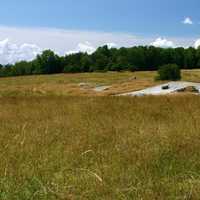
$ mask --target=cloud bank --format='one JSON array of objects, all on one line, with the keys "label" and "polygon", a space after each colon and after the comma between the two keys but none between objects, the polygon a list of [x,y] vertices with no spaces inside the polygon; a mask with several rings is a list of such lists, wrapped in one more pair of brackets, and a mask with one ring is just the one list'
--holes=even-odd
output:
[{"label": "cloud bank", "polygon": [[54,51],[60,55],[64,55],[67,53],[86,52],[91,53],[95,51],[97,47],[107,44],[109,48],[114,47],[122,47],[120,46],[128,47],[138,45],[143,45],[147,44],[152,40],[149,38],[144,38],[135,36],[131,34],[125,33],[115,33],[103,32],[89,31],[67,30],[63,29],[43,28],[30,28],[12,27],[0,26],[0,63],[4,64],[11,63],[22,60],[30,60],[34,58],[40,52],[45,49],[50,49]]},{"label": "cloud bank", "polygon": [[0,40],[7,38],[14,43],[18,45],[25,43],[34,44],[42,49],[52,49],[60,54],[64,54],[65,52],[78,50],[78,48],[85,48],[80,45],[77,44],[83,44],[83,46],[89,46],[91,45],[95,48],[104,44],[116,45],[121,46],[133,46],[137,45],[148,44],[151,40],[151,38],[145,38],[136,36],[132,34],[126,33],[112,33],[106,32],[90,31],[68,30],[63,29],[43,28],[28,28],[8,27],[0,26]]},{"label": "cloud bank", "polygon": [[37,46],[33,44],[29,44],[25,43],[21,45],[18,45],[10,42],[9,39],[5,39],[5,40],[0,41],[0,63],[3,64],[8,64],[8,63],[12,64],[18,61],[24,60],[28,61],[33,60],[36,56],[38,54],[41,52],[41,49]]},{"label": "cloud bank", "polygon": [[109,48],[116,47],[118,48],[123,47],[128,47],[142,45],[153,45],[157,47],[165,47],[163,48],[182,46],[184,47],[193,46],[197,47],[199,44],[199,40],[192,38],[176,38],[148,37],[136,36],[132,34],[126,33],[117,33],[101,32],[89,31],[67,30],[63,29],[41,28],[28,28],[12,27],[0,26],[0,63],[5,64],[10,63],[14,63],[21,60],[30,60],[34,59],[36,55],[45,49],[50,49],[61,55],[70,54],[68,53],[84,52],[91,53],[95,51],[97,47],[107,44]]}]

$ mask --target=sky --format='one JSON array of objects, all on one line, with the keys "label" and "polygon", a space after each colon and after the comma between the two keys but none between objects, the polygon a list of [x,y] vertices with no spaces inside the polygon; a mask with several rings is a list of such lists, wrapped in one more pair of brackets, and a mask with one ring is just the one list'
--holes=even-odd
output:
[{"label": "sky", "polygon": [[199,10],[200,4],[200,0],[56,0],[8,0],[1,2],[0,23],[0,64],[13,63],[22,60],[31,60],[44,49],[51,49],[61,55],[77,52],[81,51],[91,53],[98,47],[106,44],[110,47],[127,47],[139,45],[152,45],[160,47],[174,47],[181,46],[185,47],[192,46],[197,47],[200,43],[200,14]]}]

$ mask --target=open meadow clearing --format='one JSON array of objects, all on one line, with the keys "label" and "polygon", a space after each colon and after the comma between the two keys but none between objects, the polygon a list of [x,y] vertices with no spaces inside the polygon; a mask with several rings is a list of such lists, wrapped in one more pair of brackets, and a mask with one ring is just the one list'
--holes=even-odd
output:
[{"label": "open meadow clearing", "polygon": [[[113,95],[140,90],[149,87],[157,85],[164,82],[159,81],[155,81],[156,71],[147,71],[145,72],[121,72],[93,73],[64,74],[47,75],[43,75],[23,76],[16,77],[0,78],[0,96],[9,96],[13,97],[20,96],[50,96],[54,95],[59,96],[108,96]],[[200,70],[182,70],[182,80],[184,81],[199,82],[200,78]],[[109,86],[109,88],[104,91],[100,92],[96,92],[95,88],[99,86]]]},{"label": "open meadow clearing", "polygon": [[200,200],[200,11],[200,1],[196,0],[185,1],[177,0],[88,0],[84,1],[56,0],[31,0],[7,0],[1,1],[0,26],[0,200]]},{"label": "open meadow clearing", "polygon": [[[29,200],[107,199],[142,199],[146,200],[153,199],[199,199],[200,193],[200,108],[200,97],[192,95],[182,95],[149,97],[113,97],[108,94],[104,93],[99,96],[94,93],[79,94],[80,89],[70,95],[65,90],[68,84],[78,84],[82,82],[104,85],[123,85],[129,79],[131,83],[131,88],[134,88],[134,81],[146,81],[150,84],[158,84],[153,80],[154,72],[144,72],[130,73],[104,73],[42,76],[7,78],[0,79],[1,90],[0,109],[0,200]],[[200,75],[199,71],[183,71],[183,80],[197,81]],[[31,90],[28,94],[26,89],[41,88],[46,92],[38,93]],[[58,94],[56,88],[63,92]],[[131,80],[135,75],[137,80]]]}]

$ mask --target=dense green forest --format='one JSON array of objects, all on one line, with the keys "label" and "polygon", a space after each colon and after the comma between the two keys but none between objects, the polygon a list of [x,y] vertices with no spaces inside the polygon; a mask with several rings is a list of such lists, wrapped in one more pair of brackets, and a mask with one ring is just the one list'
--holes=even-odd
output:
[{"label": "dense green forest", "polygon": [[171,63],[176,64],[181,68],[184,69],[200,68],[200,48],[196,49],[191,47],[186,49],[184,48],[159,48],[151,46],[141,46],[129,48],[122,48],[118,49],[114,48],[109,49],[106,45],[98,48],[93,54],[89,55],[86,53],[78,53],[64,56],[60,56],[56,55],[53,51],[49,50],[45,50],[42,54],[37,56],[34,60],[29,62],[25,61],[21,61],[16,63],[12,65],[9,64],[4,66],[0,64],[0,76],[15,76],[22,75],[41,74],[66,73],[88,72],[99,71],[120,71],[127,70],[134,71],[153,70],[157,70],[160,66]]}]

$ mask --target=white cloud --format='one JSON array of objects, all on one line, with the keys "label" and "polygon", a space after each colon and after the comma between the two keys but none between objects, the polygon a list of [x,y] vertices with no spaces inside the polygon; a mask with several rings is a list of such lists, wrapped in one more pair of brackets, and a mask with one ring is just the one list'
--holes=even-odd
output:
[{"label": "white cloud", "polygon": [[[146,38],[140,37],[127,33],[116,33],[91,31],[73,30],[58,29],[48,28],[32,28],[10,27],[0,26],[0,40],[4,40],[5,38],[9,38],[13,42],[18,45],[25,43],[35,44],[43,49],[51,49],[58,53],[62,55],[66,52],[78,50],[76,49],[81,48],[92,45],[96,50],[96,48],[105,44],[109,44],[112,46],[117,44],[118,47],[124,46],[127,47],[138,45],[147,44],[151,41],[151,38]],[[89,44],[91,45],[86,44],[86,40]]]},{"label": "white cloud", "polygon": [[194,46],[197,50],[198,47],[200,47],[200,39],[197,39],[194,44]]},{"label": "white cloud", "polygon": [[150,45],[157,47],[168,48],[174,48],[175,46],[174,42],[172,41],[170,41],[164,38],[159,38],[161,37],[157,38],[154,42],[153,41]]},{"label": "white cloud", "polygon": [[25,43],[21,45],[16,45],[18,44],[12,43],[8,40],[10,39],[6,39],[1,41],[0,42],[0,63],[3,64],[8,64],[8,63],[12,64],[18,61],[25,60],[29,61],[35,58],[37,54],[39,54],[41,51],[41,49],[37,46],[33,44],[29,44]]},{"label": "white cloud", "polygon": [[76,49],[71,51],[67,51],[66,54],[71,54],[75,53],[82,52],[86,53],[91,54],[96,50],[96,48],[92,46],[92,44],[86,41],[87,42],[81,43],[79,43],[76,48]]},{"label": "white cloud", "polygon": [[[194,45],[195,38],[170,38],[169,41],[165,39],[159,38],[155,41],[155,39],[151,37],[146,37],[136,36],[132,34],[126,33],[122,33],[114,32],[116,33],[90,31],[68,30],[63,29],[43,28],[31,28],[11,27],[1,26],[0,24],[0,63],[4,64],[8,62],[12,63],[22,59],[30,60],[41,50],[50,49],[63,56],[65,53],[81,51],[91,53],[98,47],[107,44],[109,48],[116,47],[118,48],[123,47],[128,47],[140,45],[147,45],[151,44],[155,46],[168,47],[172,47],[176,45],[186,47]],[[6,41],[5,38],[9,38]]]},{"label": "white cloud", "polygon": [[115,43],[108,43],[106,44],[110,50],[112,48],[117,48],[119,46]]},{"label": "white cloud", "polygon": [[193,23],[192,19],[190,17],[186,17],[182,22],[184,24],[188,25],[192,25]]},{"label": "white cloud", "polygon": [[[90,42],[86,41],[87,42],[79,43],[75,49],[76,50],[67,51],[66,54],[72,54],[80,52],[91,54],[98,48],[96,47],[94,47]],[[106,43],[108,44],[103,44],[100,46],[107,45],[109,49],[112,48],[117,48],[118,45],[115,43]]]}]

